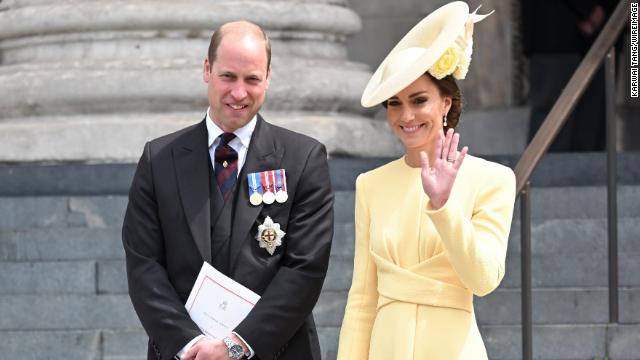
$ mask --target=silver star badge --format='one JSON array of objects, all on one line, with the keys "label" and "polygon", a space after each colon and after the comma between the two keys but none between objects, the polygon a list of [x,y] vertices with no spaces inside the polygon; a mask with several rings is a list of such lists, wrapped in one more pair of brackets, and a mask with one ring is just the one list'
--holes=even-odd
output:
[{"label": "silver star badge", "polygon": [[274,254],[276,248],[282,244],[282,239],[286,234],[280,228],[280,224],[274,222],[268,215],[265,219],[263,224],[258,226],[258,232],[255,239],[259,242],[261,248],[266,249],[269,254],[272,255]]}]

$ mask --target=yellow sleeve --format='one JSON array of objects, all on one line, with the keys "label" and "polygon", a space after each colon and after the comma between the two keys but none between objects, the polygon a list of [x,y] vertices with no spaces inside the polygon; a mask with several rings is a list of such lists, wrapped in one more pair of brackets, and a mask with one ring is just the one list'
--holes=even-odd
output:
[{"label": "yellow sleeve", "polygon": [[[474,174],[474,181],[482,181],[481,188],[477,191],[471,219],[466,218],[459,204],[451,198],[444,206],[437,210],[425,209],[437,229],[446,252],[453,267],[463,284],[477,296],[485,296],[497,288],[504,275],[507,244],[515,199],[515,174],[508,168],[500,166],[488,169],[482,174]],[[460,199],[457,201],[471,201],[471,199]],[[469,183],[464,186],[473,186]]]},{"label": "yellow sleeve", "polygon": [[369,251],[369,230],[370,218],[364,195],[366,192],[361,175],[356,181],[355,226],[355,245],[354,268],[352,282],[348,297],[341,329],[338,350],[337,360],[367,359],[368,355],[371,332],[375,318],[378,296],[376,267]]}]

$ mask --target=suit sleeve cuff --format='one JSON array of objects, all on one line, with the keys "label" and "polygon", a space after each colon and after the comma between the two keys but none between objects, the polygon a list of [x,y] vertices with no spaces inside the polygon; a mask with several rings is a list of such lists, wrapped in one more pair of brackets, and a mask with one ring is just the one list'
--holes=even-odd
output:
[{"label": "suit sleeve cuff", "polygon": [[249,359],[251,359],[254,355],[255,354],[252,348],[251,347],[243,337],[236,332],[232,330],[232,334],[238,337],[247,347],[249,351],[249,355],[246,357]]},{"label": "suit sleeve cuff", "polygon": [[202,335],[199,335],[193,339],[188,343],[178,352],[176,356],[174,356],[174,359],[179,360],[195,343],[206,336]]}]

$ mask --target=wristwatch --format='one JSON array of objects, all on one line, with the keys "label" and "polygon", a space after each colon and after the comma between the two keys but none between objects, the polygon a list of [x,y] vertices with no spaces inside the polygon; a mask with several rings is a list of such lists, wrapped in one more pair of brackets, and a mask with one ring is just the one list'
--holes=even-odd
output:
[{"label": "wristwatch", "polygon": [[228,350],[228,356],[232,359],[238,360],[239,359],[243,359],[245,355],[244,351],[241,345],[238,344],[230,338],[226,336],[223,340],[224,344],[227,346]]}]

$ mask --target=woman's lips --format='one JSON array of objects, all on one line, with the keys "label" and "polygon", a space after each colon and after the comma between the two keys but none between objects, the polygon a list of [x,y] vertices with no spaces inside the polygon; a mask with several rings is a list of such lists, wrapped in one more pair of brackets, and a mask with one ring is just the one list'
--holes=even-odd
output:
[{"label": "woman's lips", "polygon": [[416,124],[418,125],[407,126],[403,126],[401,125],[400,127],[403,132],[408,134],[412,134],[418,131],[419,131],[420,128],[424,127],[424,124]]}]

